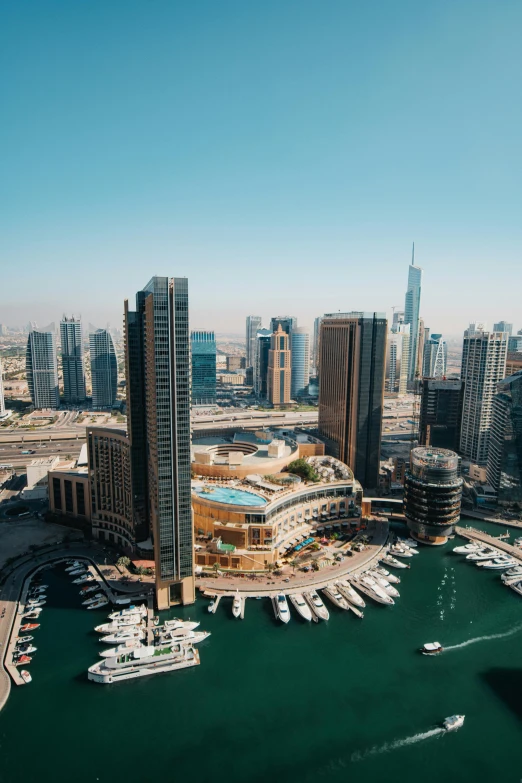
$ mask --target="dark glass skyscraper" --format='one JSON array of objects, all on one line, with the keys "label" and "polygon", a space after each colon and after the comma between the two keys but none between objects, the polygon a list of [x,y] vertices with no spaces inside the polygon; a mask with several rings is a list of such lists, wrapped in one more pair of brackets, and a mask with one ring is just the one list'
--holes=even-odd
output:
[{"label": "dark glass skyscraper", "polygon": [[216,344],[214,332],[210,331],[192,331],[191,336],[192,376],[192,405],[214,405],[216,401]]},{"label": "dark glass skyscraper", "polygon": [[45,330],[33,329],[29,334],[26,351],[26,372],[29,391],[33,405],[36,409],[57,409],[60,405],[54,324]]},{"label": "dark glass skyscraper", "polygon": [[80,319],[64,317],[60,324],[63,381],[64,387],[64,400],[66,404],[77,404],[85,401],[86,397],[83,358],[82,328]]},{"label": "dark glass skyscraper", "polygon": [[487,479],[497,492],[499,504],[522,503],[522,372],[518,372],[502,380],[498,385],[498,391],[493,399],[492,418],[487,465]]},{"label": "dark glass skyscraper", "polygon": [[103,409],[110,408],[116,403],[117,383],[117,361],[112,338],[106,329],[99,329],[89,335],[92,391],[92,409]]},{"label": "dark glass skyscraper", "polygon": [[436,378],[424,378],[420,383],[421,398],[419,422],[419,445],[438,447],[458,451],[459,445],[464,393],[464,382],[459,380]]},{"label": "dark glass skyscraper", "polygon": [[375,488],[378,484],[384,386],[387,321],[384,313],[351,312],[325,315],[321,324],[320,347],[321,380],[319,398],[319,432],[326,438],[327,450],[351,467],[355,476],[365,488]]},{"label": "dark glass skyscraper", "polygon": [[255,395],[263,399],[267,399],[268,395],[268,371],[269,353],[271,345],[271,338],[272,334],[269,329],[261,329],[257,332],[256,339],[256,343],[255,360],[253,378]]},{"label": "dark glass skyscraper", "polygon": [[[188,320],[188,284],[185,278],[154,277],[137,295],[136,312],[130,312],[126,303],[126,345],[128,376],[128,395],[127,404],[131,450],[137,452],[132,460],[134,496],[145,491],[144,509],[150,526],[155,551],[157,604],[160,609],[178,603],[194,602],[193,540],[191,498],[190,407],[190,350]],[[147,479],[142,481],[133,474],[146,466]]]}]

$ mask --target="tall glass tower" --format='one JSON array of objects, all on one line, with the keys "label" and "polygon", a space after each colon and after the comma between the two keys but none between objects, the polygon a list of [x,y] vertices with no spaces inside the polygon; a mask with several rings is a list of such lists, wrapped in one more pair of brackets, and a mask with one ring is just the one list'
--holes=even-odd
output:
[{"label": "tall glass tower", "polygon": [[35,408],[40,409],[48,408],[55,409],[60,405],[54,324],[41,331],[34,329],[29,333],[26,351],[26,370],[27,380],[32,402]]},{"label": "tall glass tower", "polygon": [[192,373],[192,405],[214,405],[216,401],[216,343],[214,331],[191,331]]},{"label": "tall glass tower", "polygon": [[309,384],[310,374],[310,340],[308,332],[305,328],[294,328],[292,335],[291,368],[291,397],[294,399],[307,393]]},{"label": "tall glass tower", "polygon": [[99,329],[89,335],[92,390],[92,409],[102,409],[111,408],[116,402],[117,385],[118,379],[116,355],[111,335],[104,329]]},{"label": "tall glass tower", "polygon": [[410,325],[410,363],[408,379],[410,381],[414,380],[416,376],[417,368],[419,329],[422,271],[420,267],[414,265],[414,250],[413,248],[412,261],[408,274],[408,285],[405,300],[404,323]]},{"label": "tall glass tower", "polygon": [[133,495],[143,491],[146,496],[145,509],[153,538],[156,568],[156,591],[158,608],[162,609],[177,603],[189,604],[195,600],[191,495],[190,371],[190,345],[188,315],[188,283],[186,278],[154,277],[137,295],[136,312],[132,313],[125,306],[129,432],[132,450],[139,452],[132,460],[133,471],[145,466],[147,471],[146,482],[133,475]]},{"label": "tall glass tower", "polygon": [[83,347],[81,319],[70,318],[64,317],[60,324],[61,345],[62,353],[62,366],[64,389],[64,399],[66,404],[73,404],[85,401],[86,396],[83,360]]},{"label": "tall glass tower", "polygon": [[262,319],[260,316],[250,315],[246,317],[246,367],[253,367],[255,362],[256,336],[259,329],[261,329],[262,323]]},{"label": "tall glass tower", "polygon": [[447,345],[441,334],[432,334],[430,338],[425,342],[423,356],[423,364],[422,373],[423,377],[437,378],[441,378],[446,375],[447,359]]}]

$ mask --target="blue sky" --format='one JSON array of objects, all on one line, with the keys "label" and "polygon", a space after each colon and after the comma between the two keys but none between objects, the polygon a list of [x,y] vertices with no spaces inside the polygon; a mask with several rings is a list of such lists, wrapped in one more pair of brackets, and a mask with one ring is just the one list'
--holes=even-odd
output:
[{"label": "blue sky", "polygon": [[57,320],[65,310],[97,323],[119,324],[124,302],[154,274],[189,277],[192,327],[241,333],[246,314],[294,313],[305,326],[317,315],[339,309],[388,310],[403,303],[412,239],[416,244],[416,261],[425,271],[421,313],[433,331],[459,334],[471,319],[512,320],[522,329],[522,103],[520,99],[522,4],[516,0],[382,1],[318,0],[119,0],[30,0],[0,3],[0,99],[2,107],[0,199],[0,323]]}]

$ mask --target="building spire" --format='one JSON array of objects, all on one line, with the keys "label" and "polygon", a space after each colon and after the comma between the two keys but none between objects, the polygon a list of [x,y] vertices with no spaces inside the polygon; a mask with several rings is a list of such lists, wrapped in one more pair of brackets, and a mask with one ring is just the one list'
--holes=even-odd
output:
[{"label": "building spire", "polygon": [[411,264],[413,267],[414,263],[415,246],[413,241],[412,248],[412,260]]}]

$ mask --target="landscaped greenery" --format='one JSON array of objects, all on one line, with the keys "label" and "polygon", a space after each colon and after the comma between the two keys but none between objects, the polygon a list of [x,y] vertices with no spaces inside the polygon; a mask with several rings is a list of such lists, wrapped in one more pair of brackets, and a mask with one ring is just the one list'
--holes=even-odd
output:
[{"label": "landscaped greenery", "polygon": [[316,482],[320,481],[320,477],[311,465],[304,459],[297,459],[290,463],[287,468],[288,472],[299,476],[306,481]]}]

